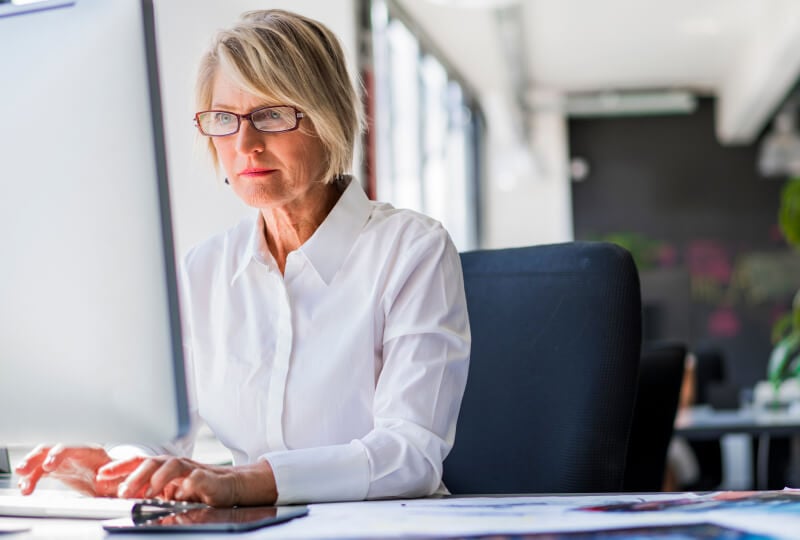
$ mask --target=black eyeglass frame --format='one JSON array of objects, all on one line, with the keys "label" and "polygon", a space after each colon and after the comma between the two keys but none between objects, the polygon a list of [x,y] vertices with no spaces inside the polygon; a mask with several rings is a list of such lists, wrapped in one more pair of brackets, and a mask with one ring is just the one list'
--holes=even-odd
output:
[{"label": "black eyeglass frame", "polygon": [[[239,114],[225,110],[210,110],[200,111],[196,113],[193,119],[194,125],[203,135],[211,137],[222,137],[237,134],[241,128],[242,119],[248,120],[253,128],[258,131],[264,133],[284,133],[298,129],[300,124],[301,119],[305,118],[305,114],[293,106],[287,105],[273,105],[259,108],[245,114]],[[295,123],[293,127],[279,130],[264,130],[258,128],[252,118],[253,115],[269,109],[276,109],[278,108],[288,108],[294,111]],[[235,130],[229,133],[223,134],[210,134],[205,132],[201,126],[200,115],[208,113],[222,113],[229,114],[237,118],[237,125]]]}]

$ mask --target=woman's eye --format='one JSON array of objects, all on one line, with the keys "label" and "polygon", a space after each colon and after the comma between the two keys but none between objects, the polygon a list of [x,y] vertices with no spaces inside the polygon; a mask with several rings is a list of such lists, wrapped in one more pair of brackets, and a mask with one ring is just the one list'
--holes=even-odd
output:
[{"label": "woman's eye", "polygon": [[227,124],[231,123],[235,121],[234,115],[227,113],[216,113],[214,119],[217,124]]},{"label": "woman's eye", "polygon": [[269,110],[268,113],[268,118],[272,120],[277,120],[281,119],[282,116],[280,111],[276,110]]}]

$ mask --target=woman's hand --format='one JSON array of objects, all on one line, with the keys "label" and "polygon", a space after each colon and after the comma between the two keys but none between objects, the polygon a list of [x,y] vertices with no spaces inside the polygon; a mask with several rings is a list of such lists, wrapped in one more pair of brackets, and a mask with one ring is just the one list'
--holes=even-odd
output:
[{"label": "woman's hand", "polygon": [[40,479],[46,476],[57,479],[72,488],[90,496],[116,496],[118,488],[119,481],[97,480],[97,471],[106,464],[110,463],[111,459],[102,447],[69,447],[59,444],[52,447],[41,445],[28,454],[20,464],[15,468],[15,472],[20,476],[19,486],[23,495],[30,495],[35,489]]},{"label": "woman's hand", "polygon": [[213,466],[201,464],[190,459],[167,456],[137,458],[109,463],[98,470],[97,479],[110,485],[116,483],[118,487],[117,497],[157,497],[166,499],[199,502],[218,507],[265,505],[273,504],[277,498],[277,491],[271,467],[266,461],[244,466]]}]

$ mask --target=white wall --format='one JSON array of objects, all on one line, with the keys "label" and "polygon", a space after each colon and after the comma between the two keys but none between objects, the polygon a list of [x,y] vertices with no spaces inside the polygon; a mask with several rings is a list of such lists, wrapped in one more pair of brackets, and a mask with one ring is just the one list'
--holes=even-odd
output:
[{"label": "white wall", "polygon": [[530,139],[526,141],[512,125],[511,116],[520,114],[504,97],[497,94],[483,96],[482,102],[487,118],[488,139],[486,174],[482,187],[484,224],[482,248],[499,248],[563,242],[573,240],[573,233],[570,178],[568,171],[568,135],[566,118],[558,108],[545,109],[532,113]]},{"label": "white wall", "polygon": [[497,23],[493,8],[505,2],[444,2],[428,0],[398,0],[447,57],[448,63],[455,67],[476,91],[487,120],[487,145],[484,182],[481,187],[483,223],[482,248],[497,248],[568,241],[573,239],[570,183],[567,171],[568,141],[565,119],[557,110],[536,112],[531,119],[533,131],[529,141],[523,140],[515,123],[522,112],[514,102],[511,69],[518,69],[504,57],[501,35],[502,30]]},{"label": "white wall", "polygon": [[272,0],[268,2],[251,0],[202,1],[190,0],[156,0],[155,4],[164,118],[177,254],[182,254],[191,246],[217,232],[224,230],[252,211],[240,203],[215,174],[204,154],[195,143],[196,134],[192,122],[194,111],[194,79],[198,60],[216,30],[231,25],[242,12],[266,7],[286,9],[317,19],[331,28],[340,39],[350,62],[351,73],[355,73],[357,48],[356,37],[356,0]]}]

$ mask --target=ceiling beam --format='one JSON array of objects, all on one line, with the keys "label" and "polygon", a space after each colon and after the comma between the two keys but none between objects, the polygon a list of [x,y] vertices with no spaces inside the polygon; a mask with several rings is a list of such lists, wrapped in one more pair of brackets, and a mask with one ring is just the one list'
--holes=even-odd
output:
[{"label": "ceiling beam", "polygon": [[753,142],[774,115],[780,105],[791,91],[800,76],[800,16],[796,7],[788,5],[794,9],[768,11],[763,13],[764,17],[758,21],[758,28],[743,55],[734,61],[735,67],[718,90],[716,121],[717,138],[724,144],[748,144]]}]

